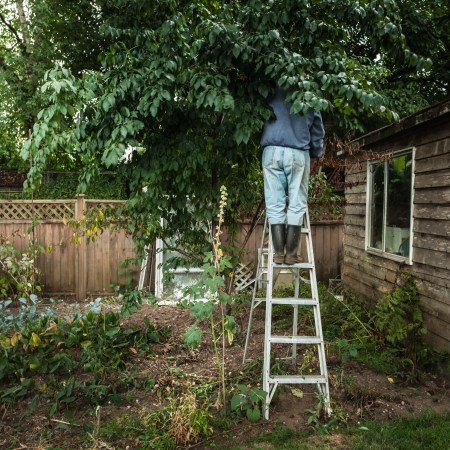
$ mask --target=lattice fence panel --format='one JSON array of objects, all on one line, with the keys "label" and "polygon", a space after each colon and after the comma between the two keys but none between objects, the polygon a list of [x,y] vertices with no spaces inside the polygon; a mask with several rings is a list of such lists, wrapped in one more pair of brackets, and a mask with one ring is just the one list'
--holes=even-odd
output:
[{"label": "lattice fence panel", "polygon": [[255,279],[253,275],[253,264],[251,263],[245,265],[241,263],[235,270],[235,279],[234,283],[236,291],[240,291],[246,289],[254,283]]},{"label": "lattice fence panel", "polygon": [[[114,210],[122,206],[125,202],[120,200],[112,201],[104,200],[106,201],[92,200],[87,200],[85,204],[86,212],[87,217],[94,217],[99,215],[100,211],[104,213],[104,212],[109,209],[110,215],[115,216],[117,215]],[[122,217],[114,217],[115,220],[122,220]]]},{"label": "lattice fence panel", "polygon": [[72,219],[75,215],[75,202],[47,202],[43,203],[39,202],[23,201],[9,201],[7,202],[0,202],[0,221],[32,221],[33,219],[39,221],[62,221],[65,219]]}]

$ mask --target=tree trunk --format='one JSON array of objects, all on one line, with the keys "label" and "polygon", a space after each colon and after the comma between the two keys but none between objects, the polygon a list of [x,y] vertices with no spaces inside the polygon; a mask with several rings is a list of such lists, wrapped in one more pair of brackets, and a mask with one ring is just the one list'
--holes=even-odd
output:
[{"label": "tree trunk", "polygon": [[23,0],[16,0],[16,2],[15,2],[18,15],[23,40],[27,53],[30,53],[31,40],[30,37],[29,29],[29,25],[26,18],[23,4]]}]

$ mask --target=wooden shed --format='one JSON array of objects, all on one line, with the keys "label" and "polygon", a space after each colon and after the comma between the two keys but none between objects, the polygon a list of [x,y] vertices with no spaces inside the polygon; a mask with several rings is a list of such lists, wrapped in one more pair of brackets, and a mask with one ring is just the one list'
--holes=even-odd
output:
[{"label": "wooden shed", "polygon": [[391,125],[366,134],[357,140],[362,149],[385,153],[390,152],[392,157],[386,161],[374,160],[361,161],[346,170],[346,212],[344,222],[344,255],[343,280],[345,288],[374,302],[394,287],[400,270],[412,273],[417,285],[429,343],[438,350],[450,351],[450,132],[450,99]]}]

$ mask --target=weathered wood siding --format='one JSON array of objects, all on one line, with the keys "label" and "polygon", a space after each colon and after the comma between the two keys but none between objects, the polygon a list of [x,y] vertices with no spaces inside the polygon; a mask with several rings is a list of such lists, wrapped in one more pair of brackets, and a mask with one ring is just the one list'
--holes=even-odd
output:
[{"label": "weathered wood siding", "polygon": [[382,138],[372,135],[368,142],[362,142],[365,148],[378,151],[394,151],[416,146],[413,215],[413,265],[407,265],[365,252],[366,196],[367,166],[364,162],[347,170],[345,181],[353,185],[346,190],[346,211],[344,223],[344,267],[343,272],[344,284],[347,289],[360,294],[374,303],[385,293],[393,289],[400,269],[411,273],[416,280],[420,296],[420,302],[428,332],[427,340],[438,349],[450,351],[450,162],[450,114],[444,114],[431,120],[389,135],[388,129],[384,130]]}]

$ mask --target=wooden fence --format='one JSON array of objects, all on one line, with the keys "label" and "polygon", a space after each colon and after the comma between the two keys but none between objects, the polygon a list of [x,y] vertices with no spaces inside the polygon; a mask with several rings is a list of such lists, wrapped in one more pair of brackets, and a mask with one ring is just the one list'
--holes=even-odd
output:
[{"label": "wooden fence", "polygon": [[122,203],[122,201],[87,200],[82,195],[75,200],[40,200],[0,201],[0,235],[13,242],[14,246],[22,251],[26,248],[30,238],[29,230],[34,219],[38,224],[34,227],[34,236],[38,244],[51,247],[51,252],[38,255],[37,265],[41,272],[41,283],[46,294],[57,296],[75,296],[80,300],[90,296],[111,294],[113,290],[111,285],[125,282],[125,274],[119,274],[120,262],[135,256],[131,237],[124,230],[112,231],[107,229],[100,233],[97,240],[88,244],[84,236],[77,245],[73,241],[73,229],[66,225],[67,221],[82,219],[91,210]]},{"label": "wooden fence", "polygon": [[[34,228],[34,237],[40,245],[52,247],[51,252],[38,255],[37,265],[41,272],[41,283],[45,294],[53,296],[74,296],[81,301],[90,296],[107,295],[113,293],[112,284],[124,284],[126,275],[120,272],[122,261],[135,257],[131,236],[123,230],[112,231],[107,229],[98,235],[98,241],[87,243],[84,236],[77,245],[73,241],[73,229],[65,224],[70,220],[79,220],[86,216],[92,209],[99,209],[123,203],[122,201],[102,200],[89,200],[80,195],[76,200],[0,200],[0,236],[12,241],[15,247],[22,251],[26,249],[30,238],[29,230],[34,220],[37,223]],[[342,222],[321,222],[312,224],[312,230],[318,279],[325,282],[339,274],[342,256],[343,227]],[[263,227],[259,224],[247,242],[244,263],[252,262],[256,266],[257,256]],[[237,243],[242,242],[250,224],[242,221],[238,232]],[[136,285],[139,277],[139,271],[137,267],[131,274]]]}]

